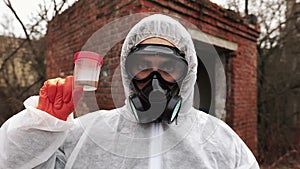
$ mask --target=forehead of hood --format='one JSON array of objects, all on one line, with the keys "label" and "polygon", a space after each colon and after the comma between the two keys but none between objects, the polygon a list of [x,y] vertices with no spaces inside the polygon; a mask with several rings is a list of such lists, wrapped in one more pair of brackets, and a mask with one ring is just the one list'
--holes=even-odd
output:
[{"label": "forehead of hood", "polygon": [[188,63],[188,74],[184,80],[180,90],[180,94],[183,99],[183,106],[185,105],[191,107],[193,99],[193,87],[196,81],[197,65],[197,58],[193,42],[191,37],[187,30],[176,20],[168,16],[160,14],[155,14],[144,18],[139,22],[131,29],[126,37],[122,47],[121,56],[121,68],[122,78],[126,99],[132,92],[129,87],[130,81],[125,70],[125,62],[126,58],[130,51],[132,47],[138,44],[146,39],[154,37],[158,37],[164,39],[168,41],[177,47],[177,48],[185,53],[185,57]]}]

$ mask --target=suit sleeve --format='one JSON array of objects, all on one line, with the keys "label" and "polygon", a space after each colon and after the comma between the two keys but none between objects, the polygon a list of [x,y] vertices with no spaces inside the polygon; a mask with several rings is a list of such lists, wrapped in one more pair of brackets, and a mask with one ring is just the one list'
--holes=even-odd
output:
[{"label": "suit sleeve", "polygon": [[36,109],[38,100],[38,96],[32,96],[25,101],[24,104],[26,109],[12,117],[4,123],[0,129],[0,168],[14,169],[23,168],[37,168],[43,166],[42,168],[53,168],[59,165],[63,165],[65,160],[63,152],[59,148],[63,143],[68,133],[69,129],[73,127],[74,123],[72,118],[69,117],[67,121],[63,121],[56,118],[43,111]]}]

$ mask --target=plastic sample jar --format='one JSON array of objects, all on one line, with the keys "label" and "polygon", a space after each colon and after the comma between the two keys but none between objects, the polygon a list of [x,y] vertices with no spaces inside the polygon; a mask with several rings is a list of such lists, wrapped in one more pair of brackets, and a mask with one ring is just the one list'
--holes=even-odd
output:
[{"label": "plastic sample jar", "polygon": [[87,51],[81,51],[76,53],[75,52],[74,59],[75,66],[74,71],[74,83],[75,87],[77,86],[81,86],[83,87],[83,91],[94,91],[97,89],[98,85],[99,77],[102,65],[103,65],[103,57],[100,55],[96,53]]}]

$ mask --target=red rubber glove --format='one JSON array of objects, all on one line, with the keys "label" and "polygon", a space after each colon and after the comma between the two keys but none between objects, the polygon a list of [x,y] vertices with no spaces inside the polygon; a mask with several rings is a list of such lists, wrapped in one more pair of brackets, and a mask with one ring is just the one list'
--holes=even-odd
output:
[{"label": "red rubber glove", "polygon": [[[73,81],[73,76],[69,76],[65,79],[59,78],[47,80],[44,84],[42,88],[40,89],[38,105],[37,108],[46,112],[62,120],[66,120],[69,115],[74,111],[74,106],[72,97]],[[79,96],[82,92],[76,92],[77,97],[81,97]],[[82,91],[80,89],[76,91]]]}]

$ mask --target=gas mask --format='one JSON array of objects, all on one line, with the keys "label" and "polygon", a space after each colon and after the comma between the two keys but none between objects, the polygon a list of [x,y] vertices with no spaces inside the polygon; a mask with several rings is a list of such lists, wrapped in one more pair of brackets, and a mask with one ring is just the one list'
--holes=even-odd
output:
[{"label": "gas mask", "polygon": [[128,76],[131,80],[130,87],[134,93],[129,96],[129,103],[133,114],[138,122],[143,123],[147,123],[157,121],[165,121],[170,124],[176,119],[182,103],[182,99],[179,95],[180,86],[187,73],[188,65],[184,57],[184,53],[178,50],[177,48],[165,45],[157,44],[140,44],[134,47],[133,47],[126,59],[125,66]]}]

